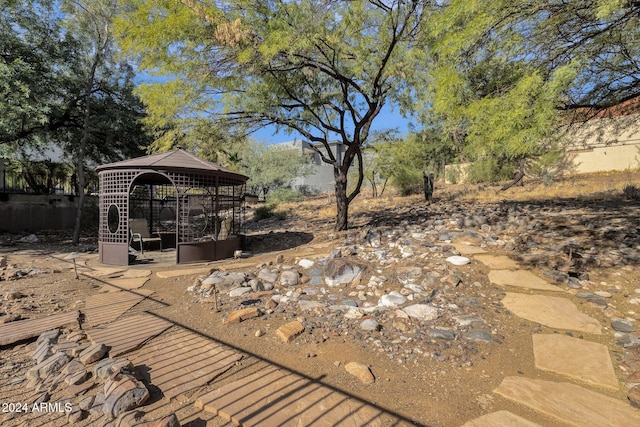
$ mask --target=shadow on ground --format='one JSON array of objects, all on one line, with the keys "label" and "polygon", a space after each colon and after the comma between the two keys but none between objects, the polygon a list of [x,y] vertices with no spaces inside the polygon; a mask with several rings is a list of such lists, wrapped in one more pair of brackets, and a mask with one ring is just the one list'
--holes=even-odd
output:
[{"label": "shadow on ground", "polygon": [[314,236],[312,233],[302,232],[291,232],[287,231],[283,232],[277,232],[271,231],[266,233],[252,234],[246,236],[247,249],[254,254],[285,250],[308,244],[313,240]]}]

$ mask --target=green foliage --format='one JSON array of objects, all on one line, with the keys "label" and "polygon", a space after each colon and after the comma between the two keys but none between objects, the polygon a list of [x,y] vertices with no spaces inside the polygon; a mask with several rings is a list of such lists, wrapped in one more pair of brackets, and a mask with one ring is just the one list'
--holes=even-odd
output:
[{"label": "green foliage", "polygon": [[476,167],[478,178],[494,168],[498,174],[526,161],[531,167],[537,158],[549,178],[551,160],[563,161],[557,154],[547,156],[558,148],[549,142],[559,126],[566,122],[567,116],[563,111],[606,107],[637,95],[640,84],[640,71],[637,65],[640,58],[640,39],[629,35],[637,33],[640,17],[634,3],[615,0],[583,0],[567,2],[552,2],[537,0],[527,2],[454,0],[442,7],[430,23],[429,44],[438,61],[430,63],[433,78],[429,90],[428,116],[444,118],[446,132],[463,136],[465,148],[463,155],[466,160],[482,160],[483,164]]},{"label": "green foliage", "polygon": [[[0,75],[0,142],[11,156],[20,151],[37,151],[49,145],[61,147],[69,160],[76,157],[78,143],[82,138],[88,78],[91,72],[91,56],[95,46],[89,23],[94,21],[99,7],[104,6],[105,2],[92,1],[81,7],[79,3],[38,1],[24,2],[1,0],[0,5]],[[119,160],[125,157],[142,154],[141,148],[149,143],[149,138],[143,131],[139,121],[144,115],[144,107],[138,98],[133,95],[133,69],[124,61],[108,60],[97,70],[94,84],[91,88],[91,101],[89,138],[85,155],[96,163]],[[82,13],[91,15],[91,19],[79,20]]]},{"label": "green foliage", "polygon": [[275,211],[275,205],[267,204],[269,205],[258,206],[254,211],[254,220],[258,221],[269,218],[274,218],[280,220],[286,219],[286,212],[279,212]]},{"label": "green foliage", "polygon": [[281,187],[269,192],[266,196],[266,202],[271,205],[276,206],[283,203],[290,203],[303,200],[305,195],[300,191],[296,189],[292,188]]},{"label": "green foliage", "polygon": [[510,165],[506,165],[494,157],[487,157],[473,162],[468,169],[467,181],[470,183],[494,183],[507,180],[512,179],[514,175],[514,168]]},{"label": "green foliage", "polygon": [[311,172],[306,158],[296,150],[286,147],[274,146],[270,147],[256,142],[250,141],[240,154],[240,160],[239,164],[240,170],[250,178],[246,185],[253,194],[268,196],[272,191],[290,186],[293,180],[297,177],[305,176]]},{"label": "green foliage", "polygon": [[405,139],[389,140],[374,145],[377,158],[376,166],[381,176],[390,178],[393,185],[404,195],[412,194],[421,192],[423,188],[423,172],[427,171],[435,173],[433,156],[434,150],[433,140],[426,138],[427,133],[412,133]]},{"label": "green foliage", "polygon": [[[189,133],[193,117],[209,119],[215,127],[232,134],[245,134],[267,125],[276,125],[279,129],[299,133],[309,142],[325,146],[323,161],[332,165],[336,172],[337,229],[346,229],[348,204],[359,193],[362,175],[351,193],[347,194],[347,172],[367,142],[372,125],[386,102],[394,102],[406,109],[414,95],[410,83],[424,61],[424,49],[417,42],[426,12],[423,2],[397,2],[392,5],[364,0],[329,2],[318,0],[304,0],[293,2],[260,2],[240,0],[222,5],[210,0],[191,2],[128,0],[116,25],[122,46],[136,56],[142,70],[162,76],[161,81],[153,81],[140,89],[140,94],[149,107],[150,117],[147,123],[156,130],[166,132],[166,142],[158,141],[158,148],[163,148],[184,133]],[[329,143],[336,141],[349,147],[342,159],[336,159],[329,149]]]}]

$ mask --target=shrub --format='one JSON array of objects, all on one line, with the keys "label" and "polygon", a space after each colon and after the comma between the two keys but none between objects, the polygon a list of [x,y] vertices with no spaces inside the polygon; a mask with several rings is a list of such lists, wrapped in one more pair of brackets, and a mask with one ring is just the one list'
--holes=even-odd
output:
[{"label": "shrub", "polygon": [[473,183],[479,183],[483,182],[488,183],[494,183],[503,181],[513,179],[514,170],[514,166],[508,163],[504,164],[500,164],[496,158],[488,157],[477,161],[470,165],[468,171],[468,182]]},{"label": "shrub", "polygon": [[269,218],[274,218],[278,220],[282,220],[286,219],[286,212],[275,212],[275,205],[262,205],[264,206],[257,207],[254,211],[254,220],[258,221]]},{"label": "shrub", "polygon": [[412,194],[420,194],[423,190],[423,178],[422,171],[413,168],[405,167],[399,167],[394,173],[392,179],[393,186],[404,196]]},{"label": "shrub", "polygon": [[623,195],[626,199],[635,200],[640,200],[640,188],[633,184],[627,184],[623,189]]},{"label": "shrub", "polygon": [[266,200],[268,204],[274,207],[279,204],[286,203],[295,202],[304,199],[304,194],[300,190],[291,188],[278,188],[269,192],[266,197]]}]

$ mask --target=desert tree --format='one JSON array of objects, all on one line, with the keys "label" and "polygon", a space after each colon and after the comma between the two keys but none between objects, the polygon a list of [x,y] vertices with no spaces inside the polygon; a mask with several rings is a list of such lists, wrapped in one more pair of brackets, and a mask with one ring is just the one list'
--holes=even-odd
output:
[{"label": "desert tree", "polygon": [[[350,202],[360,193],[363,177],[361,165],[356,184],[350,192],[347,186],[348,169],[357,158],[362,166],[362,151],[375,121],[385,104],[395,103],[406,108],[413,97],[410,75],[421,70],[425,50],[418,44],[429,3],[415,0],[358,0],[352,1],[318,0],[280,1],[276,0],[223,2],[182,0],[178,1],[161,0],[155,1],[129,0],[118,26],[122,46],[137,56],[141,69],[163,77],[140,88],[141,97],[149,106],[150,117],[160,126],[173,120],[187,121],[197,117],[209,117],[213,127],[249,133],[259,128],[270,125],[301,135],[310,142],[323,161],[333,166],[337,212],[335,230],[348,228],[348,210]],[[346,147],[340,156],[330,149],[334,141]]]},{"label": "desert tree", "polygon": [[473,158],[523,167],[531,159],[541,158],[561,148],[558,129],[569,121],[568,112],[578,110],[583,118],[589,109],[594,115],[602,110],[640,95],[640,42],[639,33],[640,3],[614,0],[526,1],[500,1],[490,2],[454,0],[442,3],[430,29],[430,46],[434,55],[429,112],[444,118],[451,130],[463,136],[466,145],[465,154]]}]

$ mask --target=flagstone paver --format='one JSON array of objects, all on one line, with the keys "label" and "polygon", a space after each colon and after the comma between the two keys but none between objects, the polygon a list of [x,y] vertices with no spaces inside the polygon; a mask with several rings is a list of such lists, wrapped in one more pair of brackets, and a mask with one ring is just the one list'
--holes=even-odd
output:
[{"label": "flagstone paver", "polygon": [[86,300],[84,313],[86,318],[86,323],[90,326],[96,326],[102,324],[111,322],[115,320],[127,311],[146,298],[151,295],[153,291],[141,289],[143,290],[129,291],[111,292],[89,296]]},{"label": "flagstone paver", "polygon": [[532,339],[536,368],[543,370],[555,372],[594,385],[609,388],[615,390],[619,389],[619,383],[614,370],[608,348],[604,345],[559,334],[533,334]]},{"label": "flagstone paver", "polygon": [[129,357],[136,367],[146,367],[151,384],[157,386],[167,398],[173,398],[202,386],[208,383],[229,369],[242,358],[241,354],[232,349],[200,335],[181,328],[175,333],[165,333],[152,342],[133,352]]},{"label": "flagstone paver", "polygon": [[120,355],[127,353],[140,347],[147,341],[165,331],[173,325],[171,322],[149,314],[144,314],[126,318],[109,324],[103,328],[97,328],[86,331],[88,337],[94,343],[102,343],[110,347],[109,354],[109,358],[114,358]]},{"label": "flagstone paver", "polygon": [[597,320],[579,311],[575,304],[567,298],[538,295],[531,295],[516,293],[506,293],[506,296],[502,299],[502,304],[514,314],[520,317],[554,328],[578,331],[594,334],[602,334],[601,326]]},{"label": "flagstone paver", "polygon": [[551,285],[542,279],[527,270],[493,270],[489,272],[488,277],[491,283],[503,286],[510,286],[535,290],[541,290],[559,292],[565,292],[561,287]]},{"label": "flagstone paver", "polygon": [[464,424],[462,427],[543,427],[538,424],[521,417],[505,410],[503,410],[481,416]]},{"label": "flagstone paver", "polygon": [[464,243],[454,243],[453,245],[456,249],[461,255],[470,255],[483,254],[487,252],[486,250],[478,246],[466,244]]},{"label": "flagstone paver", "polygon": [[497,394],[555,418],[570,425],[582,427],[601,427],[605,426],[618,427],[635,427],[640,425],[640,410],[632,408],[627,402],[604,395],[570,383],[539,380],[513,376],[506,377],[494,392]]},{"label": "flagstone paver", "polygon": [[474,254],[473,257],[481,262],[488,267],[492,269],[499,270],[517,270],[521,268],[518,262],[512,259],[507,256],[502,255],[482,254]]},{"label": "flagstone paver", "polygon": [[193,275],[206,274],[211,271],[211,267],[200,267],[198,268],[192,268],[172,270],[160,271],[156,272],[157,277],[162,278],[170,278],[187,275]]},{"label": "flagstone paver", "polygon": [[15,321],[0,325],[0,345],[6,345],[23,340],[35,337],[40,335],[44,332],[53,329],[65,326],[78,325],[79,311],[72,311],[35,319],[28,319]]},{"label": "flagstone paver", "polygon": [[403,425],[403,423],[378,408],[355,399],[319,383],[282,369],[270,366],[253,374],[219,388],[198,398],[195,403],[196,407],[204,409],[241,426],[264,426],[268,425],[286,427],[321,425],[326,426],[370,426]]}]

